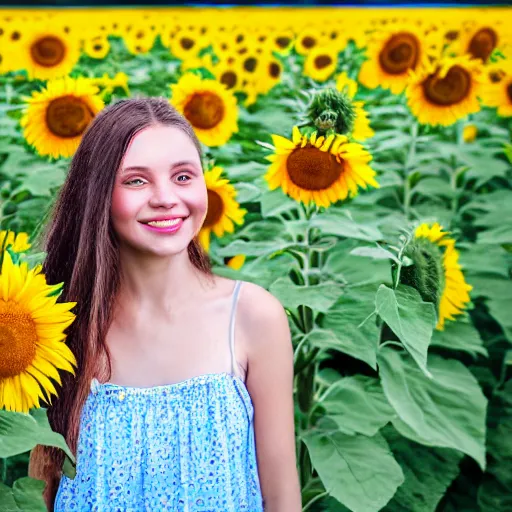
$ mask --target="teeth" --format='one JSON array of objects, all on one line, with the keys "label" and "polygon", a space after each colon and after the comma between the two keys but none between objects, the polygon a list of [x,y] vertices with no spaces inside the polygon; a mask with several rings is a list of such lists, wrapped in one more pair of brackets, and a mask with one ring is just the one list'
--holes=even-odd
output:
[{"label": "teeth", "polygon": [[146,224],[157,227],[167,227],[176,225],[182,220],[181,218],[177,218],[177,219],[161,221],[151,221]]}]

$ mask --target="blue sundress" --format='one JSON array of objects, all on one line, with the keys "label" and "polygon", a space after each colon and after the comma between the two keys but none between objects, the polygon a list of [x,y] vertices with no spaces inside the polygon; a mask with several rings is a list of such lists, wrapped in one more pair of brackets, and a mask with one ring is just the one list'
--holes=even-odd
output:
[{"label": "blue sundress", "polygon": [[74,480],[62,475],[55,501],[54,511],[147,512],[165,511],[188,512],[262,512],[264,507],[258,474],[253,423],[254,410],[251,398],[244,382],[236,370],[234,344],[234,314],[241,281],[236,281],[233,296],[230,323],[231,372],[203,374],[177,383],[146,388],[123,386],[111,383],[101,383],[95,378],[91,383],[91,390],[82,411],[77,451],[77,473]]}]

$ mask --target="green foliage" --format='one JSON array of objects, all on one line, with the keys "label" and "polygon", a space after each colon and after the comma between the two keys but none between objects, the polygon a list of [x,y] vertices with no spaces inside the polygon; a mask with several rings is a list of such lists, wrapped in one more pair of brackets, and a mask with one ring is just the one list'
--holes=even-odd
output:
[{"label": "green foliage", "polygon": [[[293,126],[306,119],[303,129],[349,133],[354,122],[353,102],[333,88],[335,76],[322,85],[300,74],[301,57],[292,52],[284,58],[283,82],[246,108],[243,93],[239,93],[239,130],[225,146],[205,149],[205,161],[220,165],[236,190],[236,199],[248,212],[244,224],[221,238],[212,237],[210,254],[215,274],[257,283],[278,297],[289,318],[294,352],[297,459],[304,507],[307,511],[422,512],[491,512],[512,510],[512,442],[512,354],[512,283],[512,189],[510,123],[488,107],[449,127],[420,126],[409,110],[404,95],[394,95],[382,88],[370,90],[360,84],[357,99],[364,101],[375,135],[363,143],[373,157],[371,164],[378,174],[379,189],[363,191],[328,208],[298,204],[279,189],[270,191],[263,177],[269,165],[264,157],[273,149],[271,134],[290,137]],[[3,75],[0,93],[0,228],[28,232],[34,241],[65,178],[70,160],[42,158],[24,141],[19,123],[24,96],[44,85]],[[36,443],[59,447],[66,452],[65,474],[74,475],[73,458],[61,435],[52,432],[43,409],[24,415],[0,411],[1,511],[43,510],[41,482],[26,477],[27,455]],[[129,76],[130,94],[170,96],[169,86],[181,76],[180,63],[159,43],[147,54],[131,56],[118,38],[111,38],[112,51],[103,62],[82,57],[72,75],[94,77],[123,71]],[[441,297],[446,286],[439,248],[423,239],[409,238],[416,224],[438,222],[456,239],[463,274],[472,286],[470,311],[445,322],[444,330],[435,330]],[[365,52],[351,43],[339,55],[338,70],[356,76]],[[462,131],[467,121],[478,127],[478,138],[472,143],[463,143]],[[34,247],[19,259],[33,264],[43,261],[41,249]],[[239,271],[225,266],[226,260],[242,253],[247,259]],[[105,95],[107,104],[126,95],[117,88]]]}]

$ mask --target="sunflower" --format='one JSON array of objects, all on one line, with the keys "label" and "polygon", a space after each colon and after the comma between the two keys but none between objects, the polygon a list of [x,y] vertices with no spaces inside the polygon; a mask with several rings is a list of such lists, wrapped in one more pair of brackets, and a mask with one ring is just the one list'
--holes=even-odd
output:
[{"label": "sunflower", "polygon": [[368,117],[368,114],[364,108],[364,102],[360,101],[354,101],[353,103],[355,114],[354,125],[352,133],[352,137],[357,141],[361,142],[365,140],[374,136],[375,132],[370,126],[370,121]]},{"label": "sunflower", "polygon": [[83,133],[94,117],[105,106],[102,100],[97,94],[98,88],[86,78],[71,79],[70,76],[49,81],[46,88],[39,92],[33,92],[31,98],[27,98],[28,105],[21,120],[21,125],[24,130],[24,136],[29,144],[33,145],[40,155],[50,155],[56,158],[60,156],[69,157],[74,154],[80,142]]},{"label": "sunflower", "polygon": [[255,83],[257,90],[259,94],[265,94],[280,82],[283,69],[283,67],[280,61],[274,57],[270,57],[265,59],[264,58],[261,68],[261,72]]},{"label": "sunflower", "polygon": [[463,127],[463,132],[462,136],[465,143],[470,143],[474,142],[477,136],[478,132],[478,131],[477,127],[473,124],[468,124]]},{"label": "sunflower", "polygon": [[20,67],[25,68],[31,80],[35,78],[45,80],[63,76],[69,74],[79,59],[80,53],[80,43],[79,39],[66,33],[65,28],[57,26],[41,24],[34,24],[28,27],[28,33],[24,39],[19,55],[20,59]]},{"label": "sunflower", "polygon": [[350,98],[354,98],[358,90],[358,86],[357,82],[349,77],[346,72],[341,72],[336,78],[336,87],[339,91],[343,92],[349,96]]},{"label": "sunflower", "polygon": [[235,270],[240,270],[240,269],[243,265],[245,263],[246,257],[244,254],[240,254],[228,259],[226,263],[227,266]]},{"label": "sunflower", "polygon": [[290,51],[293,47],[295,38],[293,31],[284,29],[279,29],[271,35],[272,50],[277,53],[283,55],[288,55]]},{"label": "sunflower", "polygon": [[100,60],[106,57],[110,50],[110,44],[107,37],[103,35],[99,35],[85,40],[83,48],[84,52],[87,56],[91,58]]},{"label": "sunflower", "polygon": [[368,59],[362,64],[358,78],[359,82],[369,88],[375,88],[379,86],[390,89],[393,94],[400,94],[406,87],[410,70],[414,70],[433,53],[439,54],[441,39],[439,34],[434,32],[430,36],[426,36],[413,26],[405,25],[397,25],[390,28],[381,30],[372,35],[368,42],[367,53]]},{"label": "sunflower", "polygon": [[[77,366],[75,357],[64,342],[66,336],[63,331],[74,321],[75,315],[69,311],[77,304],[75,302],[57,303],[57,296],[47,297],[51,293],[55,293],[62,284],[51,286],[47,284],[44,275],[40,273],[42,265],[29,270],[26,262],[19,265],[14,264],[9,253],[5,250],[0,278],[2,294],[0,298],[0,348],[2,355],[0,359],[0,407],[10,411],[28,413],[31,408],[40,406],[40,399],[51,404],[51,394],[58,394],[49,376],[61,385],[61,379],[57,368],[74,373],[73,365]],[[47,397],[43,394],[42,389],[46,392]]]},{"label": "sunflower", "polygon": [[238,60],[231,62],[222,60],[210,69],[212,73],[220,83],[224,85],[226,89],[236,91],[240,88],[243,72]]},{"label": "sunflower", "polygon": [[28,234],[24,232],[16,233],[15,232],[2,230],[0,233],[0,250],[5,249],[11,244],[13,252],[24,252],[28,250],[32,245],[28,242],[29,238]]},{"label": "sunflower", "polygon": [[0,72],[3,73],[20,70],[24,68],[23,60],[24,50],[24,43],[29,33],[26,24],[18,20],[12,20],[8,21],[4,19],[1,25],[0,46]]},{"label": "sunflower", "polygon": [[300,32],[297,36],[295,40],[295,51],[301,55],[307,55],[314,47],[318,46],[321,42],[321,37],[319,33],[318,29],[312,28],[306,28]]},{"label": "sunflower", "polygon": [[338,51],[334,48],[326,47],[319,47],[319,46],[312,49],[307,55],[304,64],[303,74],[319,82],[324,82],[333,74],[336,68]]},{"label": "sunflower", "polygon": [[424,124],[448,126],[469,114],[481,110],[478,98],[484,82],[482,76],[482,64],[466,55],[461,57],[445,57],[441,60],[426,64],[417,72],[411,72],[411,80],[406,91],[409,107],[420,123]]},{"label": "sunflower", "polygon": [[200,30],[190,27],[188,29],[179,31],[170,42],[170,49],[172,54],[179,59],[184,60],[191,57],[196,57],[201,49],[207,45],[207,39],[198,31]]},{"label": "sunflower", "polygon": [[504,22],[495,19],[490,23],[481,22],[474,20],[463,23],[459,31],[450,45],[448,51],[452,51],[457,55],[469,54],[472,58],[481,60],[484,63],[488,62],[491,55],[495,49],[502,47],[507,44],[509,37],[508,38],[509,27]]},{"label": "sunflower", "polygon": [[454,315],[459,315],[470,301],[469,293],[472,289],[472,286],[467,284],[458,261],[459,254],[455,247],[455,241],[448,237],[449,233],[443,231],[443,228],[437,222],[431,225],[423,223],[415,229],[415,235],[416,239],[424,239],[438,247],[442,254],[441,259],[442,270],[437,270],[439,281],[441,294],[438,309],[438,317],[437,330],[444,330],[445,319],[454,320]]},{"label": "sunflower", "polygon": [[318,137],[315,131],[309,138],[301,133],[296,125],[293,129],[292,141],[278,135],[271,135],[275,148],[275,154],[265,157],[271,164],[265,177],[271,191],[281,186],[283,192],[297,201],[301,201],[308,206],[312,200],[316,205],[326,207],[336,202],[356,195],[359,187],[365,188],[369,186],[380,187],[375,180],[375,173],[369,165],[372,157],[360,144],[348,142],[347,136],[335,134]]},{"label": "sunflower", "polygon": [[237,101],[232,91],[226,90],[225,86],[216,80],[202,79],[193,73],[187,73],[181,77],[178,83],[170,86],[172,93],[171,102],[178,111],[183,114],[193,127],[200,141],[207,146],[219,146],[225,144],[238,129],[237,121],[238,115]]},{"label": "sunflower", "polygon": [[124,43],[127,49],[132,55],[136,55],[148,53],[153,46],[156,38],[156,33],[148,27],[143,25],[136,27],[132,30],[123,34]]},{"label": "sunflower", "polygon": [[508,61],[493,64],[487,67],[487,76],[491,79],[482,87],[481,98],[484,104],[491,107],[497,107],[497,112],[500,117],[508,117],[512,116],[512,63]]},{"label": "sunflower", "polygon": [[215,165],[212,169],[205,172],[205,180],[207,189],[208,201],[208,208],[206,217],[198,236],[200,243],[205,250],[209,252],[210,242],[210,238],[212,231],[217,237],[221,237],[225,233],[234,233],[234,223],[242,226],[247,210],[240,208],[239,204],[236,200],[236,190],[229,180],[220,178],[224,168]]}]

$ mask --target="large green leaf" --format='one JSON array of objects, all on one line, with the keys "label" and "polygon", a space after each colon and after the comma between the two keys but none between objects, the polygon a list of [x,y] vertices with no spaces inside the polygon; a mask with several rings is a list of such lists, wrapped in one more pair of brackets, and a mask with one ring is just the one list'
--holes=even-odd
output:
[{"label": "large green leaf", "polygon": [[484,346],[479,333],[467,318],[460,318],[455,321],[446,321],[443,331],[434,330],[431,342],[431,346],[436,346],[452,350],[467,352],[476,357],[479,354],[486,356],[488,355],[487,351]]},{"label": "large green leaf", "polygon": [[470,280],[473,287],[472,296],[482,296],[487,298],[486,303],[492,316],[501,325],[508,340],[512,342],[512,317],[511,313],[512,295],[512,281],[509,279],[502,279],[492,276],[475,276]]},{"label": "large green leaf", "polygon": [[2,410],[0,410],[0,457],[11,457],[32,450],[37,444],[51,446],[61,448],[74,463],[75,461],[74,456],[67,445],[62,435],[52,430],[48,421],[45,408],[31,410],[30,414],[18,413]]},{"label": "large green leaf", "polygon": [[337,424],[340,431],[351,436],[357,433],[363,434],[369,437],[373,436],[395,416],[395,412],[388,402],[384,394],[380,383],[377,379],[360,375],[344,377],[330,387],[326,392],[326,398],[321,402],[325,410],[325,414]]},{"label": "large green leaf", "polygon": [[402,470],[393,457],[385,440],[380,434],[370,437],[362,435],[347,435],[340,432],[334,422],[326,418],[322,426],[306,433],[302,437],[307,447],[314,467],[330,495],[335,498],[353,512],[377,512],[390,500],[403,480]]},{"label": "large green leaf", "polygon": [[45,486],[45,482],[28,477],[24,477],[15,481],[12,488],[9,487],[0,482],[0,512],[47,512],[47,508],[43,498],[43,493]]},{"label": "large green leaf", "polygon": [[423,301],[418,291],[408,286],[400,285],[394,290],[382,284],[378,289],[375,301],[377,312],[400,340],[422,370],[428,375],[427,364],[427,353],[433,330],[436,324],[436,315],[434,305]]},{"label": "large green leaf", "polygon": [[482,512],[492,512],[496,510],[512,510],[512,383],[511,379],[500,390],[496,390],[491,400],[489,408],[489,426],[487,443],[488,453],[488,468],[478,492],[478,502]]},{"label": "large green leaf", "polygon": [[359,294],[354,290],[350,290],[348,294],[340,296],[333,306],[324,317],[321,324],[329,333],[316,336],[312,342],[317,346],[323,348],[334,348],[366,363],[376,370],[376,355],[379,338],[379,330],[373,317],[364,322],[372,312],[370,302],[374,296],[374,290],[369,288],[359,290]]},{"label": "large green leaf", "polygon": [[281,303],[286,307],[295,309],[300,305],[305,305],[318,312],[326,312],[335,302],[342,292],[342,289],[339,284],[331,282],[325,282],[317,285],[301,286],[296,286],[289,278],[279,277],[271,286],[269,291],[278,298]]},{"label": "large green leaf", "polygon": [[375,260],[350,253],[358,246],[360,242],[348,239],[338,242],[328,253],[326,261],[323,270],[333,277],[346,281],[348,285],[360,286],[372,283],[386,283],[391,284],[391,274],[390,265],[387,260]]},{"label": "large green leaf", "polygon": [[473,375],[463,364],[455,360],[447,360],[437,356],[430,356],[428,362],[429,369],[434,378],[428,378],[416,366],[410,357],[386,347],[379,352],[378,360],[383,387],[386,397],[399,416],[392,423],[402,435],[423,444],[456,449],[472,457],[484,468],[486,464],[485,455],[485,436],[486,432],[485,421],[487,401]]},{"label": "large green leaf", "polygon": [[[505,249],[498,245],[489,245],[471,244],[470,246],[460,247],[459,253],[460,257],[459,260],[468,282],[472,285],[472,275],[484,274],[491,275],[495,274],[508,279],[509,271],[509,262],[510,256]],[[471,294],[478,293],[478,290],[474,290]]]},{"label": "large green leaf", "polygon": [[405,481],[398,489],[393,498],[383,510],[385,512],[410,512],[416,510],[423,512],[435,512],[440,501],[453,480],[459,473],[459,463],[462,458],[461,453],[451,449],[427,447],[412,441],[400,435],[392,426],[385,428],[382,432],[404,473]]},{"label": "large green leaf", "polygon": [[330,210],[329,212],[322,213],[311,219],[311,226],[319,228],[324,234],[330,234],[342,237],[350,238],[367,241],[376,241],[382,239],[383,235],[376,227],[365,224],[359,223],[351,217],[349,213],[345,211]]}]

